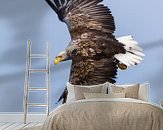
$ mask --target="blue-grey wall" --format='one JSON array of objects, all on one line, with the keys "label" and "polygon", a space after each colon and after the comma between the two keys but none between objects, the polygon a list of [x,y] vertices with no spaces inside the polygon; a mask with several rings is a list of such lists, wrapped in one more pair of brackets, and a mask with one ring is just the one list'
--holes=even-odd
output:
[{"label": "blue-grey wall", "polygon": [[[51,68],[51,109],[57,106],[56,102],[63,90],[68,79],[70,66],[71,62],[66,62],[56,66],[53,65],[53,58],[68,45],[70,38],[66,26],[58,20],[55,14],[47,5],[43,0],[0,0],[0,112],[23,112],[23,106],[24,85],[25,77],[26,53],[27,46],[26,42],[29,38],[33,41],[32,48],[33,53],[44,53],[47,40],[50,44]],[[117,27],[116,35],[117,37],[125,35],[132,34],[139,42],[141,47],[143,47],[146,55],[143,62],[136,67],[131,68],[126,71],[119,71],[117,83],[122,84],[149,81],[151,85],[150,93],[152,102],[159,103],[159,100],[163,98],[163,29],[162,31],[163,23],[163,15],[161,14],[162,10],[163,0],[150,0],[136,1],[126,0],[122,1],[116,0],[104,0],[104,3],[110,7],[114,16]],[[31,86],[44,86],[44,75],[33,75],[31,82]],[[44,102],[44,94],[32,93],[29,99],[33,102]],[[33,67],[43,68],[45,62],[38,60],[33,62]],[[36,108],[29,111],[38,111]]]}]

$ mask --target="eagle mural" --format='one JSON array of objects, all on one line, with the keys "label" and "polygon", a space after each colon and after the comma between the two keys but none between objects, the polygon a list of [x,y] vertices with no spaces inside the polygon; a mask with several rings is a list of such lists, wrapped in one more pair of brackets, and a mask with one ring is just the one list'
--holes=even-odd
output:
[{"label": "eagle mural", "polygon": [[[117,71],[119,69],[124,70],[131,66],[134,66],[141,62],[142,58],[144,55],[142,52],[142,48],[139,47],[137,42],[133,40],[132,36],[126,36],[118,38],[115,38],[114,34],[115,30],[115,26],[114,19],[109,8],[101,3],[104,0],[52,0],[54,1],[49,0],[45,0],[52,9],[57,13],[59,20],[67,24],[71,37],[71,41],[65,50],[63,51],[55,58],[54,63],[57,64],[60,62],[68,60],[72,60],[72,64],[70,73],[69,82],[75,85],[95,85],[107,82],[114,83],[116,82]],[[67,95],[67,90],[66,88],[59,100],[63,99],[63,103],[67,102],[66,101]]]}]

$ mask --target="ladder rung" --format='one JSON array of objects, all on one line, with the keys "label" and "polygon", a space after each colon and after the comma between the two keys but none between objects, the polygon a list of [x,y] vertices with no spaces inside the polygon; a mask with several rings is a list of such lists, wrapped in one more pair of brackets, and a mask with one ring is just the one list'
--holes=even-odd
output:
[{"label": "ladder rung", "polygon": [[33,58],[45,58],[49,55],[43,54],[31,54],[30,57]]},{"label": "ladder rung", "polygon": [[47,107],[49,105],[45,104],[40,104],[28,103],[27,105],[30,107]]},{"label": "ladder rung", "polygon": [[27,90],[32,91],[47,91],[47,88],[30,88]]},{"label": "ladder rung", "polygon": [[30,72],[48,72],[48,69],[29,69]]}]

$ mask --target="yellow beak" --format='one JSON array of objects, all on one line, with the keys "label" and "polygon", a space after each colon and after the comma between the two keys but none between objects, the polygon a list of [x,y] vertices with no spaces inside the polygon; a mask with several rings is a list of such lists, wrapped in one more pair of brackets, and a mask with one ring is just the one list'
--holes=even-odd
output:
[{"label": "yellow beak", "polygon": [[56,57],[54,61],[54,62],[55,65],[60,64],[58,63],[62,61],[62,57]]}]

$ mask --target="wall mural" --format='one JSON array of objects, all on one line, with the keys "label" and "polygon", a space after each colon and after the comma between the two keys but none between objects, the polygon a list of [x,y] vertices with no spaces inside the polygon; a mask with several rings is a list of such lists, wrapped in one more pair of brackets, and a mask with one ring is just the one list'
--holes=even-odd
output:
[{"label": "wall mural", "polygon": [[[114,83],[116,82],[117,71],[118,69],[125,70],[130,66],[134,66],[141,62],[143,59],[144,54],[142,52],[142,48],[139,47],[137,42],[133,38],[132,36],[126,36],[118,38],[115,38],[114,34],[115,30],[114,18],[109,8],[100,3],[103,0],[78,0],[74,1],[68,0],[52,0],[54,1],[46,0],[49,6],[57,13],[59,20],[67,24],[71,37],[71,41],[65,50],[58,54],[54,61],[55,64],[59,64],[57,63],[68,60],[72,60],[71,71],[70,70],[69,82],[76,85],[95,85],[107,82]],[[59,100],[59,102],[62,98],[65,104],[68,93],[66,88]]]}]

